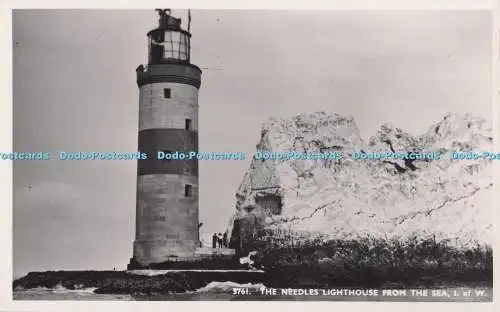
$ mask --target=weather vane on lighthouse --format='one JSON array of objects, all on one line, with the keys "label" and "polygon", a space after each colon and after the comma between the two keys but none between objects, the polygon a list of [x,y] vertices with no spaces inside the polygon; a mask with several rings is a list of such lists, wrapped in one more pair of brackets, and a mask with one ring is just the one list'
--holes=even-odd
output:
[{"label": "weather vane on lighthouse", "polygon": [[171,13],[171,9],[155,9],[155,11],[159,12],[159,15],[162,16],[166,15],[167,13],[165,12],[168,12],[169,15]]},{"label": "weather vane on lighthouse", "polygon": [[[171,18],[171,9],[162,9],[158,8],[154,10],[159,13],[160,19],[160,23],[162,23],[164,25],[168,25],[167,20],[168,22],[168,18]],[[188,9],[188,22],[187,31],[190,32],[191,18],[191,11],[192,10]],[[176,19],[176,20],[180,22],[180,19]]]}]

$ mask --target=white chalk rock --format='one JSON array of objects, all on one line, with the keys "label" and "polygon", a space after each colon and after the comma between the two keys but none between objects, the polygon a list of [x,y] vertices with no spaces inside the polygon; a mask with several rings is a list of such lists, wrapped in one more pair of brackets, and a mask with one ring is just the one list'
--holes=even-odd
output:
[{"label": "white chalk rock", "polygon": [[[329,238],[353,238],[369,235],[373,237],[409,237],[416,234],[421,237],[432,236],[439,240],[444,239],[463,245],[492,242],[493,203],[492,198],[493,171],[492,160],[450,160],[451,151],[478,152],[493,151],[491,126],[486,120],[468,115],[449,114],[429,128],[426,133],[414,136],[389,124],[381,126],[377,133],[365,142],[361,137],[353,119],[335,114],[319,113],[303,114],[290,118],[272,118],[263,124],[259,149],[272,152],[343,152],[343,159],[336,160],[253,160],[237,191],[237,212],[233,220],[249,214],[265,215],[265,225],[286,232],[304,233]],[[350,154],[354,151],[377,152],[441,152],[440,160],[406,162],[402,159],[370,160],[353,160]],[[246,211],[243,206],[253,204],[267,195],[273,195],[281,200],[281,209],[276,213],[261,205],[254,209]]]}]

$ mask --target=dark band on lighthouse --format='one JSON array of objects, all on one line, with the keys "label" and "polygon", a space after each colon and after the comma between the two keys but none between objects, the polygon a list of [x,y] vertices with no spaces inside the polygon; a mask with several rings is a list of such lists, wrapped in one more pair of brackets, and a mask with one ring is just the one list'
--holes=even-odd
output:
[{"label": "dark band on lighthouse", "polygon": [[146,72],[144,67],[139,66],[137,69],[137,83],[139,87],[147,84],[163,82],[178,83],[191,85],[199,89],[201,84],[201,74],[202,72],[200,68],[194,65],[181,63],[177,64],[175,62],[171,63],[163,63],[163,61],[153,67],[148,67]]},{"label": "dark band on lighthouse", "polygon": [[186,153],[198,151],[198,136],[197,132],[181,129],[147,129],[139,132],[139,150],[146,153],[150,157],[138,161],[138,175],[157,174],[167,173],[174,174],[188,174],[198,176],[198,162],[195,158],[186,160],[178,159],[174,160],[158,159],[158,152],[184,152]]}]

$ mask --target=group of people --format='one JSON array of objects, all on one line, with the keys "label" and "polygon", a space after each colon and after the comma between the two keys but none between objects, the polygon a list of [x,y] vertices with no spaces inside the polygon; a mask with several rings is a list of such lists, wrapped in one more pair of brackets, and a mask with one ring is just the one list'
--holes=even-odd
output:
[{"label": "group of people", "polygon": [[224,233],[222,236],[222,233],[214,233],[212,237],[212,248],[228,248],[227,233]]}]

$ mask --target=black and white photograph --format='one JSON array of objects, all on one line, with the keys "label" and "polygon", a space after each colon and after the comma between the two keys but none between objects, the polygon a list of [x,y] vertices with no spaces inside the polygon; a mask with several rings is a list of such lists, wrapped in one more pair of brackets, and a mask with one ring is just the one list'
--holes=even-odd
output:
[{"label": "black and white photograph", "polygon": [[494,164],[500,160],[500,150],[496,150],[494,62],[494,16],[491,10],[281,10],[168,8],[164,8],[136,9],[12,9],[12,149],[2,148],[2,162],[12,162],[12,301],[170,301],[493,302]]}]

